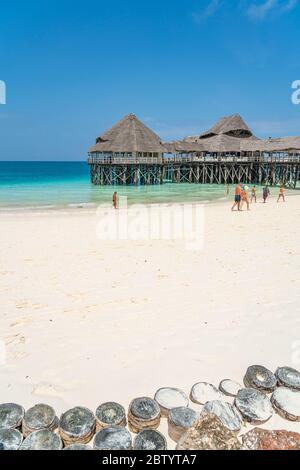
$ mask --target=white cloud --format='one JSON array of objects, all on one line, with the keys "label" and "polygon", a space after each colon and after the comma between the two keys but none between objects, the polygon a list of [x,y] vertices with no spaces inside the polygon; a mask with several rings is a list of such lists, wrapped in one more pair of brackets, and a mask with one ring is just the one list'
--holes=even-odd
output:
[{"label": "white cloud", "polygon": [[223,5],[223,1],[219,0],[210,0],[205,6],[202,10],[193,13],[192,15],[195,22],[200,23],[208,19],[209,18],[214,16],[221,7]]},{"label": "white cloud", "polygon": [[274,13],[275,14],[281,14],[292,11],[298,4],[298,0],[266,0],[258,2],[249,2],[251,3],[246,10],[246,14],[250,19],[255,20],[260,20],[265,18],[269,15]]},{"label": "white cloud", "polygon": [[207,0],[203,8],[192,13],[193,20],[197,23],[202,23],[214,16],[222,10],[226,8],[240,8],[245,15],[250,19],[256,21],[265,19],[271,15],[279,15],[290,12],[298,6],[300,0],[257,0],[253,1],[249,0],[233,0],[229,1],[219,0]]}]

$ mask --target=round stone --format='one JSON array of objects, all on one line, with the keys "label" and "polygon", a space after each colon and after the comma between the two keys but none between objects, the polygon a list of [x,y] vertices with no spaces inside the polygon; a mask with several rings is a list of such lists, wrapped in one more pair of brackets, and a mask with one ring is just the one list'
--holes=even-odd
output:
[{"label": "round stone", "polygon": [[249,367],[248,368],[244,378],[244,383],[247,388],[254,388],[266,392],[273,392],[276,388],[277,384],[277,380],[274,374],[269,370],[263,366],[258,365],[254,365]]},{"label": "round stone", "polygon": [[218,417],[224,426],[231,431],[235,432],[239,432],[242,426],[242,420],[241,416],[235,407],[229,403],[217,400],[209,402],[207,402],[204,406],[202,410],[202,414],[206,413],[209,414],[213,414]]},{"label": "round stone", "polygon": [[168,430],[170,438],[177,443],[181,437],[186,431],[188,429],[192,427],[196,422],[198,418],[198,414],[193,410],[189,408],[185,407],[181,407],[177,408],[173,408],[169,413],[168,420]]},{"label": "round stone", "polygon": [[61,450],[63,445],[60,436],[51,431],[47,429],[36,431],[30,434],[23,442],[20,448],[22,450]]},{"label": "round stone", "polygon": [[262,392],[258,390],[251,388],[240,389],[235,399],[235,405],[245,419],[247,421],[253,424],[260,424],[264,423],[270,419],[273,413],[272,406],[269,398]]},{"label": "round stone", "polygon": [[11,429],[15,428],[20,427],[24,416],[24,408],[17,404],[11,403],[5,403],[0,405],[0,429]]},{"label": "round stone", "polygon": [[221,381],[219,385],[219,389],[223,394],[227,396],[234,397],[236,396],[239,390],[243,388],[244,387],[237,382],[236,382],[230,379],[225,379]]},{"label": "round stone", "polygon": [[95,414],[97,420],[97,424],[100,429],[104,427],[113,425],[124,426],[126,425],[126,413],[124,407],[117,403],[113,402],[107,402],[100,405],[97,409]]},{"label": "round stone", "polygon": [[72,450],[76,451],[87,450],[91,450],[93,449],[89,446],[85,444],[75,443],[76,444],[71,444],[64,448],[63,450]]},{"label": "round stone", "polygon": [[280,384],[286,387],[297,390],[300,390],[300,372],[297,370],[293,368],[287,367],[280,367],[276,370],[275,374]]},{"label": "round stone", "polygon": [[60,429],[60,434],[63,440],[66,445],[71,444],[77,442],[86,443],[90,441],[93,435],[95,429],[96,421],[94,414],[88,409],[83,407],[75,407],[62,414],[59,425]]},{"label": "round stone", "polygon": [[226,400],[226,396],[219,390],[214,386],[211,384],[204,382],[200,382],[192,386],[190,397],[193,402],[198,404],[202,404],[202,405],[209,401],[218,400]]},{"label": "round stone", "polygon": [[278,414],[287,419],[293,421],[300,421],[300,392],[298,391],[283,387],[280,387],[276,389],[271,398],[272,403],[274,408]]},{"label": "round stone", "polygon": [[50,406],[45,404],[37,404],[26,411],[23,421],[22,426],[24,435],[28,435],[31,431],[32,432],[42,429],[47,429],[54,430],[57,426],[57,422],[55,413],[54,409]]},{"label": "round stone", "polygon": [[127,429],[122,427],[114,426],[104,428],[97,433],[94,440],[94,449],[99,450],[130,450],[132,447],[132,441],[131,436]]},{"label": "round stone", "polygon": [[174,408],[170,410],[169,417],[169,422],[177,426],[179,426],[183,428],[188,429],[194,425],[198,418],[198,416],[197,412],[190,408],[182,407],[178,407],[180,408]]},{"label": "round stone", "polygon": [[155,395],[154,400],[159,404],[161,411],[164,416],[167,416],[169,412],[172,408],[184,407],[188,407],[189,401],[187,396],[181,389],[165,387],[158,390]]},{"label": "round stone", "polygon": [[22,442],[23,438],[22,434],[16,429],[0,429],[0,451],[3,450],[18,450]]},{"label": "round stone", "polygon": [[167,450],[167,443],[165,437],[159,432],[155,430],[145,429],[137,434],[136,439],[135,437],[133,449],[136,450],[145,450],[149,451],[162,450]]},{"label": "round stone", "polygon": [[130,411],[133,416],[138,419],[147,421],[152,420],[160,416],[160,408],[157,402],[151,398],[145,397],[141,397],[133,400],[130,405]]}]

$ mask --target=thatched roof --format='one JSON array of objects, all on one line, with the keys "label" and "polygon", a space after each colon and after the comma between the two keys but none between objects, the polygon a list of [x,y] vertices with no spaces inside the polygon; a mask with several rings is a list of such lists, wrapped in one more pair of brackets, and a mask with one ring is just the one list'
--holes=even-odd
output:
[{"label": "thatched roof", "polygon": [[146,126],[133,114],[129,114],[118,122],[109,130],[96,139],[96,145],[91,148],[88,152],[150,152],[161,153],[165,151],[160,139],[153,131]]},{"label": "thatched roof", "polygon": [[194,152],[227,153],[237,153],[249,151],[271,152],[300,151],[300,137],[294,137],[276,138],[265,140],[261,140],[254,136],[249,128],[243,120],[238,114],[220,119],[210,130],[200,136],[193,136],[187,137],[181,141],[176,141],[165,143],[162,142],[159,136],[141,122],[134,114],[129,114],[122,119],[109,130],[96,139],[96,145],[89,150],[91,153],[96,152],[144,152],[167,153],[190,153]]},{"label": "thatched roof", "polygon": [[207,139],[203,142],[205,149],[205,151],[210,152],[240,152],[240,145],[241,139],[236,138],[231,136],[220,134],[222,135],[217,135],[208,139]]},{"label": "thatched roof", "polygon": [[202,139],[224,134],[231,136],[238,137],[249,137],[253,135],[251,131],[239,114],[235,114],[233,115],[224,117],[219,120],[212,128],[205,132],[200,135],[200,139]]},{"label": "thatched roof", "polygon": [[200,142],[190,141],[192,142],[182,141],[171,141],[173,142],[168,142],[163,144],[166,152],[173,153],[183,153],[200,152],[205,151],[205,146]]}]

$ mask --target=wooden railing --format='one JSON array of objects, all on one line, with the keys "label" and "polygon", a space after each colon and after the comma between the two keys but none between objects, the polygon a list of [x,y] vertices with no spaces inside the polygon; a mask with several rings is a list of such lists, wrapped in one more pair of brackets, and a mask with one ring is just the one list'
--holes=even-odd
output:
[{"label": "wooden railing", "polygon": [[99,163],[106,164],[147,164],[151,165],[156,164],[161,164],[164,162],[162,157],[134,157],[136,156],[128,157],[129,156],[120,157],[110,156],[112,157],[104,156],[89,156],[88,161],[89,164],[101,164]]},{"label": "wooden railing", "polygon": [[300,153],[299,155],[277,156],[234,156],[230,155],[219,156],[207,155],[203,156],[191,155],[182,155],[158,157],[139,157],[131,156],[133,157],[124,156],[126,157],[104,156],[94,156],[90,155],[88,158],[88,164],[124,165],[127,164],[144,164],[148,165],[159,164],[174,164],[195,163],[200,162],[207,163],[211,162],[212,163],[258,163],[300,163]]}]

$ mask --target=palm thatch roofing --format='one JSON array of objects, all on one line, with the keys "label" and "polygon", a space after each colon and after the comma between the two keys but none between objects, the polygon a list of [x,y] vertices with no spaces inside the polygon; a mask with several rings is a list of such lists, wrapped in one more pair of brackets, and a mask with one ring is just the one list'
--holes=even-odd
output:
[{"label": "palm thatch roofing", "polygon": [[203,152],[212,153],[272,152],[300,152],[300,136],[296,137],[274,138],[266,140],[259,139],[253,135],[253,133],[238,113],[234,115],[222,118],[209,130],[200,135],[187,137],[180,141],[175,141],[166,143],[162,143],[161,138],[139,120],[134,114],[129,114],[122,119],[109,130],[96,139],[96,145],[90,148],[89,153],[100,152],[113,152],[130,153],[134,152],[149,153],[199,153]]},{"label": "palm thatch roofing", "polygon": [[109,130],[96,139],[96,145],[90,148],[89,153],[97,152],[140,152],[163,153],[165,150],[159,136],[156,134],[144,124],[133,114],[128,114],[118,122]]},{"label": "palm thatch roofing", "polygon": [[190,141],[174,141],[170,142],[164,142],[164,144],[165,152],[172,153],[185,153],[202,152],[206,150],[204,144],[203,146],[200,142]]},{"label": "palm thatch roofing", "polygon": [[250,137],[253,135],[250,129],[239,114],[234,114],[234,115],[223,117],[211,128],[205,132],[201,134],[199,138],[202,139],[211,137],[217,135],[225,134],[230,136],[239,137]]},{"label": "palm thatch roofing", "polygon": [[230,153],[253,152],[275,152],[300,151],[300,137],[271,138],[267,140],[263,140],[256,137],[238,113],[231,116],[221,118],[212,128],[198,136],[190,136],[183,139],[182,145],[188,148],[194,143],[199,145],[199,151],[204,151],[212,153]]}]

